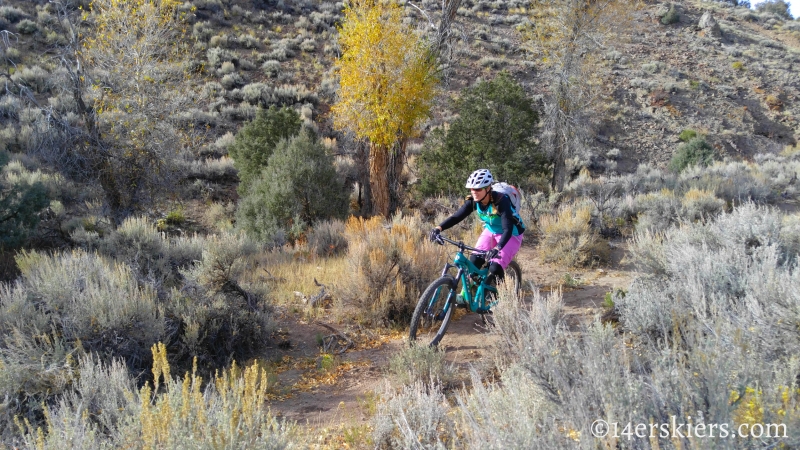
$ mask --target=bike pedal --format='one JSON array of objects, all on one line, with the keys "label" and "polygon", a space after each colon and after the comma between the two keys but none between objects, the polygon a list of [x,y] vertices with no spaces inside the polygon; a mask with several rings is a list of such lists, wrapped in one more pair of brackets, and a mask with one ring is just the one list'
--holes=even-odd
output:
[{"label": "bike pedal", "polygon": [[439,311],[434,318],[435,321],[442,321],[444,318],[446,314],[445,311]]},{"label": "bike pedal", "polygon": [[493,314],[493,312],[488,308],[478,308],[476,311],[476,313],[481,314]]}]

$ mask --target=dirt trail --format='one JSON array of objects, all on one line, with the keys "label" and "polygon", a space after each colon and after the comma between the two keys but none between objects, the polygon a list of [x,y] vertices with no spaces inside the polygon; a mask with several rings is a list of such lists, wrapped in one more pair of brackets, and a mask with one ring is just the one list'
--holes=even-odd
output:
[{"label": "dirt trail", "polygon": [[[337,377],[334,384],[319,384],[310,389],[292,392],[287,398],[273,401],[271,405],[273,413],[324,434],[327,430],[364,425],[369,418],[363,405],[373,392],[382,389],[389,360],[405,343],[403,337],[397,337],[374,349],[346,352],[338,358],[338,364],[347,366],[346,371]],[[522,269],[525,282],[531,281],[544,293],[563,284],[564,274],[568,273],[579,284],[574,287],[563,286],[564,309],[569,324],[577,328],[594,320],[594,316],[601,313],[605,293],[617,288],[628,288],[634,274],[624,260],[625,243],[612,243],[611,263],[601,269],[572,270],[539,263],[533,248],[524,247],[517,257]],[[490,356],[496,337],[487,332],[478,314],[465,314],[458,317],[452,322],[440,346],[446,350],[446,358],[460,375],[466,377],[471,366]],[[291,343],[291,349],[287,354],[295,358],[314,358],[319,356],[318,335],[329,332],[317,324],[283,323],[283,327],[289,330],[287,338]],[[303,370],[291,369],[279,374],[280,385],[290,386],[303,378]]]}]

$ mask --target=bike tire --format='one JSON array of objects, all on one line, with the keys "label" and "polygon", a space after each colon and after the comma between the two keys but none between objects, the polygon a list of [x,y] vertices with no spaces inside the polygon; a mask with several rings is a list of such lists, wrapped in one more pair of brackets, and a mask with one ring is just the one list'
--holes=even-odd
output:
[{"label": "bike tire", "polygon": [[514,292],[519,296],[521,292],[522,284],[522,272],[520,267],[518,263],[513,259],[505,270],[505,278],[506,282],[513,280],[514,286]]},{"label": "bike tire", "polygon": [[409,342],[428,345],[433,348],[440,342],[446,331],[455,309],[455,302],[451,303],[440,323],[434,318],[444,310],[451,292],[455,290],[458,283],[452,276],[443,276],[431,283],[422,294],[414,311],[411,321],[409,333]]}]

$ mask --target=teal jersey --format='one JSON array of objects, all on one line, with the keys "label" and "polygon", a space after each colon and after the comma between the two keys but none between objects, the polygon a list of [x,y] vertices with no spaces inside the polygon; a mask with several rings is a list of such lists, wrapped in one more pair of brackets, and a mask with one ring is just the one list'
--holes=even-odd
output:
[{"label": "teal jersey", "polygon": [[498,242],[497,248],[502,249],[511,237],[523,234],[525,230],[525,226],[521,218],[514,208],[508,196],[504,194],[496,192],[491,192],[492,200],[486,207],[481,206],[479,202],[474,202],[471,196],[467,196],[463,205],[452,215],[446,219],[439,225],[442,230],[446,230],[460,222],[470,215],[474,211],[478,214],[479,218],[484,222],[484,227],[494,234],[502,234]]},{"label": "teal jersey", "polygon": [[[484,227],[494,234],[503,234],[502,218],[498,207],[492,203],[490,203],[484,208],[479,202],[474,202],[476,212],[478,216],[484,223]],[[515,236],[521,235],[525,228],[521,218],[513,208],[513,206],[509,206],[516,223],[513,227],[512,235]]]}]

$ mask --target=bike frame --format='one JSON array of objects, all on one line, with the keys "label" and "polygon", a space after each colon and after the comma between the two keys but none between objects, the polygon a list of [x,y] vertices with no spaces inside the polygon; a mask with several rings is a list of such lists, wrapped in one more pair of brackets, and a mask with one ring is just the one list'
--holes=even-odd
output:
[{"label": "bike frame", "polygon": [[[457,242],[440,235],[441,240],[457,246],[459,250],[456,254],[452,263],[446,263],[442,271],[441,276],[446,276],[451,269],[458,269],[454,278],[461,281],[464,301],[472,312],[481,313],[488,312],[491,308],[497,304],[497,295],[494,296],[495,300],[487,304],[486,301],[486,294],[491,292],[497,294],[497,288],[485,283],[488,273],[488,269],[480,269],[465,256],[464,251],[470,251],[474,253],[484,253],[486,252],[466,245],[462,242]],[[446,312],[451,306],[455,304],[455,290],[453,290],[447,300],[447,303],[443,309]],[[473,281],[473,276],[477,276],[478,281]]]}]

